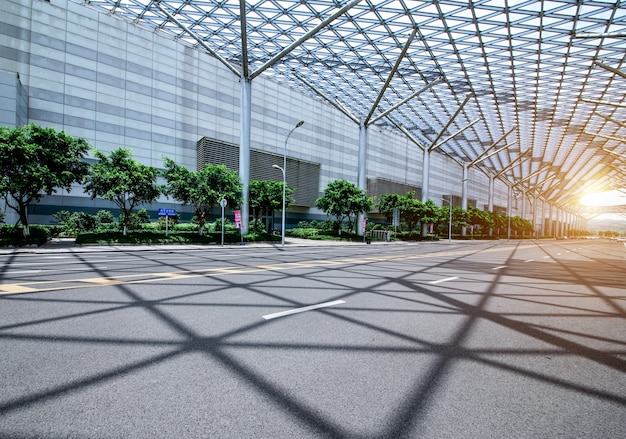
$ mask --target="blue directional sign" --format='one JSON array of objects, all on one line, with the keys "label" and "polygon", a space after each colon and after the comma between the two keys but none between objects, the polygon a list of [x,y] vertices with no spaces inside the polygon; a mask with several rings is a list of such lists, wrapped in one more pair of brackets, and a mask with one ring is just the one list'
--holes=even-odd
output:
[{"label": "blue directional sign", "polygon": [[176,211],[175,209],[165,208],[159,208],[158,211],[158,215],[161,216],[174,216],[176,215]]}]

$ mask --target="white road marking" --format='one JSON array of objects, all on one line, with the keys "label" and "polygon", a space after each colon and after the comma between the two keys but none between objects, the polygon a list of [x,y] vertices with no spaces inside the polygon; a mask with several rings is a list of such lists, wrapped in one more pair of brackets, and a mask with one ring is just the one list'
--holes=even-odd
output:
[{"label": "white road marking", "polygon": [[90,267],[81,268],[65,269],[59,269],[53,271],[90,271],[103,269],[107,269],[109,267],[103,266],[99,266],[97,267],[92,268]]},{"label": "white road marking", "polygon": [[42,271],[43,270],[27,270],[23,271],[10,271],[5,274],[7,274],[11,275],[18,274],[27,274],[38,273]]},{"label": "white road marking", "polygon": [[264,320],[268,320],[293,314],[304,312],[321,308],[328,307],[344,303],[346,302],[342,300],[337,300],[335,301],[327,302],[298,308],[280,312],[266,315],[262,316]]},{"label": "white road marking", "polygon": [[508,267],[506,265],[502,265],[502,266],[493,267],[492,270],[497,270]]},{"label": "white road marking", "polygon": [[[33,263],[16,263],[10,264],[0,265],[0,267],[6,267],[11,266],[15,267],[22,266],[38,266],[53,265],[66,264],[66,262],[35,262]],[[118,259],[112,259],[90,260],[81,261],[81,262],[88,263],[100,263],[105,262],[109,263],[113,262],[117,262],[136,261],[136,259],[132,258],[122,258]]]},{"label": "white road marking", "polygon": [[532,262],[535,260],[531,259],[529,259],[524,262]]},{"label": "white road marking", "polygon": [[93,268],[89,267],[79,268],[55,269],[53,270],[49,269],[43,270],[44,269],[34,270],[10,271],[5,274],[11,275],[20,274],[33,274],[45,272],[48,273],[52,271],[58,272],[65,271],[92,271],[95,269],[99,270],[103,269],[107,269],[109,267],[103,266]]},{"label": "white road marking", "polygon": [[551,257],[550,256],[545,256],[542,258],[546,259]]},{"label": "white road marking", "polygon": [[431,284],[438,284],[444,282],[458,279],[458,277],[450,277],[446,278],[428,282]]}]

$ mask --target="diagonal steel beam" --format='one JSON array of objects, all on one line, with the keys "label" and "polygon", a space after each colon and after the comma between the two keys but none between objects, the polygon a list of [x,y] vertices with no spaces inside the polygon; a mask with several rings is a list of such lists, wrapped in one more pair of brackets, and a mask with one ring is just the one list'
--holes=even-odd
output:
[{"label": "diagonal steel beam", "polygon": [[614,155],[618,157],[626,159],[626,155],[617,153],[617,152],[610,150],[609,150],[602,148],[603,151]]},{"label": "diagonal steel beam", "polygon": [[433,151],[435,145],[443,135],[448,128],[453,122],[454,120],[462,110],[469,100],[473,95],[473,93],[469,93],[465,98],[459,107],[452,116],[431,144],[428,149]]},{"label": "diagonal steel beam", "polygon": [[332,99],[327,96],[314,85],[307,80],[307,79],[296,73],[294,73],[295,77],[308,87],[320,97],[345,115],[353,121],[358,124],[360,124],[360,120],[343,106],[343,105],[336,101],[336,99]]},{"label": "diagonal steel beam", "polygon": [[484,153],[489,150],[487,150],[481,154],[481,155],[471,162],[469,163],[468,167],[470,167],[485,160],[490,157],[510,147],[511,146],[518,144],[517,140],[500,148],[492,152],[485,156]]},{"label": "diagonal steel beam", "polygon": [[623,168],[618,167],[610,163],[606,163],[606,165],[612,168],[617,172],[619,176],[624,177],[626,177],[626,170]]},{"label": "diagonal steel beam", "polygon": [[541,187],[547,182],[553,179],[557,176],[557,174],[553,174],[540,182],[537,183],[533,186],[527,189],[530,191],[536,190],[536,189]]},{"label": "diagonal steel beam", "polygon": [[206,50],[213,56],[217,59],[236,75],[241,78],[242,73],[237,69],[227,60],[220,55],[211,48],[197,35],[183,24],[164,8],[163,8],[159,2],[155,2],[154,5],[163,13],[168,17],[168,19],[174,23],[182,29],[189,35],[193,38]]},{"label": "diagonal steel beam", "polygon": [[427,147],[421,144],[404,126],[400,124],[390,117],[388,117],[388,121],[389,119],[400,131],[406,135],[408,139],[424,151],[425,150],[427,150]]},{"label": "diagonal steel beam", "polygon": [[369,113],[364,120],[364,123],[366,126],[370,124],[369,121],[373,114],[376,110],[383,96],[390,84],[393,77],[397,71],[409,48],[417,32],[417,28],[414,28],[412,32],[404,46],[388,76],[386,81],[375,100]]},{"label": "diagonal steel beam", "polygon": [[619,104],[606,101],[603,101],[593,100],[581,98],[580,100],[583,102],[590,103],[598,105],[605,105],[617,107],[622,108],[626,108],[626,104]]},{"label": "diagonal steel beam", "polygon": [[406,103],[423,92],[429,89],[435,85],[443,81],[443,77],[439,77],[425,86],[421,89],[413,93],[408,97],[402,100],[402,101],[388,109],[382,113],[373,118],[369,121],[369,125],[373,124],[380,119],[386,116],[390,113]]},{"label": "diagonal steel beam", "polygon": [[549,169],[550,169],[551,165],[547,165],[532,173],[520,180],[515,183],[514,182],[514,186],[518,185],[541,173]]},{"label": "diagonal steel beam", "polygon": [[302,37],[292,43],[270,59],[250,75],[250,79],[253,79],[258,76],[286,55],[295,49],[318,32],[327,26],[354,6],[363,0],[352,0],[341,8],[336,12],[309,31],[305,33]]},{"label": "diagonal steel beam", "polygon": [[600,116],[606,120],[614,123],[618,125],[623,128],[626,128],[626,123],[622,122],[619,121],[609,116],[603,114],[597,111],[594,111],[594,113]]},{"label": "diagonal steel beam", "polygon": [[598,134],[591,133],[586,131],[583,131],[584,133],[588,135],[600,137],[612,140],[618,141],[624,143],[626,143],[626,138],[622,138],[613,136],[609,136]]},{"label": "diagonal steel beam", "polygon": [[431,146],[429,150],[433,151],[441,146],[467,129],[471,127],[483,119],[479,118],[472,122],[456,132],[437,144],[433,146]]},{"label": "diagonal steel beam", "polygon": [[558,201],[568,196],[576,196],[576,193],[569,195],[570,194],[569,190],[568,192],[557,194],[554,198],[553,196],[558,189],[562,188],[561,182],[559,182],[549,187],[544,191],[542,192],[542,196],[548,201],[553,203]]},{"label": "diagonal steel beam", "polygon": [[626,78],[626,73],[598,61],[594,61],[594,63],[600,67],[618,75],[624,78]]},{"label": "diagonal steel beam", "polygon": [[599,33],[595,34],[591,33],[577,33],[575,32],[572,36],[579,39],[588,38],[594,39],[601,38],[626,38],[626,33],[622,32],[615,32]]},{"label": "diagonal steel beam", "polygon": [[504,134],[488,148],[487,148],[474,160],[475,161],[470,164],[471,167],[474,162],[478,163],[483,155],[487,154],[487,153],[490,149],[494,147],[500,142],[511,134],[511,132],[517,128],[517,125],[514,125],[511,129]]},{"label": "diagonal steel beam", "polygon": [[515,159],[512,161],[504,168],[495,174],[494,177],[495,178],[499,177],[500,175],[509,170],[519,161],[527,160],[528,159],[532,157],[524,158],[526,154],[527,154],[532,150],[529,148],[523,153]]}]

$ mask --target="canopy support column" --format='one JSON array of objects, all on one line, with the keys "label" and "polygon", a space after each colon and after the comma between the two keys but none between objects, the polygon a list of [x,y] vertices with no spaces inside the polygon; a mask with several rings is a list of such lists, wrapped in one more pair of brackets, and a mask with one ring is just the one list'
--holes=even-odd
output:
[{"label": "canopy support column", "polygon": [[242,185],[241,225],[241,234],[244,235],[248,234],[249,226],[249,196],[250,174],[250,150],[251,128],[251,80],[242,76],[241,81],[241,102],[240,131],[241,135],[240,140],[239,163],[239,174]]},{"label": "canopy support column", "polygon": [[[422,181],[422,194],[421,201],[424,202],[428,201],[429,195],[429,179],[430,163],[430,159],[431,151],[427,148],[423,148],[423,158]],[[423,223],[421,229],[421,233],[422,237],[426,237],[428,233],[428,224]]]},{"label": "canopy support column", "polygon": [[[468,205],[468,183],[469,163],[463,163],[462,186],[462,193],[461,208],[464,212],[467,211]],[[467,228],[464,224],[461,229],[461,234],[464,238],[467,233]]]},{"label": "canopy support column", "polygon": [[[488,212],[493,213],[493,209],[494,189],[494,182],[495,178],[493,176],[489,176],[489,183],[488,204]],[[493,236],[493,227],[489,227],[489,237]]]},{"label": "canopy support column", "polygon": [[[357,179],[359,189],[365,191],[367,188],[367,171],[366,167],[367,161],[367,149],[368,145],[367,134],[367,127],[362,120],[359,125],[359,145],[358,168],[358,175]],[[363,227],[363,219],[365,218],[365,214],[359,213],[357,217],[357,233],[359,236],[363,236],[365,231]]]}]

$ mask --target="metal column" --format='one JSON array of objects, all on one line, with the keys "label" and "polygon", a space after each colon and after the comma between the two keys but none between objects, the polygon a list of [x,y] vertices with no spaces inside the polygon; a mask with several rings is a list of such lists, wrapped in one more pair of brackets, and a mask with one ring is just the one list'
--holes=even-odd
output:
[{"label": "metal column", "polygon": [[[427,202],[429,195],[429,179],[430,157],[431,152],[427,147],[423,151],[423,158],[422,181],[422,202]],[[428,233],[428,224],[422,224],[422,237],[426,237]]]},{"label": "metal column", "polygon": [[[488,204],[488,211],[493,214],[493,209],[494,187],[494,177],[490,175],[489,179],[489,183]],[[489,227],[489,237],[493,236],[493,227]]]},{"label": "metal column", "polygon": [[239,166],[239,173],[242,185],[241,225],[242,227],[241,231],[242,235],[248,234],[249,226],[249,195],[250,173],[250,150],[251,128],[251,80],[242,76],[241,81],[241,106],[240,127],[241,139],[240,137]]},{"label": "metal column", "polygon": [[[367,127],[362,120],[359,125],[359,144],[358,167],[358,174],[357,181],[359,189],[365,191],[367,188],[367,171],[366,167],[367,159],[367,148],[368,144],[367,139]],[[361,236],[364,234],[363,221],[365,215],[361,213],[357,217],[357,234]]]},{"label": "metal column", "polygon": [[[463,163],[462,189],[462,194],[461,207],[463,211],[467,211],[468,205],[468,176],[469,164]],[[461,229],[461,234],[464,238],[467,233],[467,229],[464,225]]]}]

